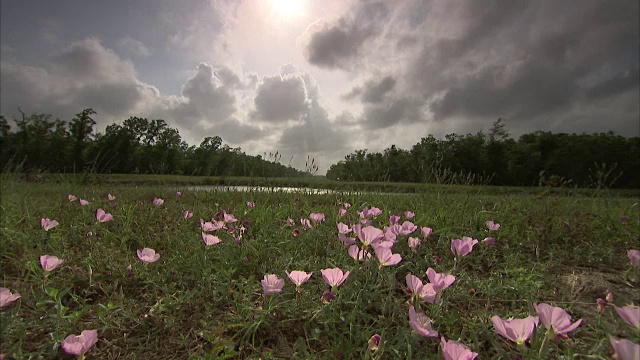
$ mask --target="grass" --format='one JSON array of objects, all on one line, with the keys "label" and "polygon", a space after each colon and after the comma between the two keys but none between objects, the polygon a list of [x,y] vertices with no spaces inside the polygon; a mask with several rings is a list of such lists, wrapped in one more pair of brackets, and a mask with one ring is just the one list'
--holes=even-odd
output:
[{"label": "grass", "polygon": [[[21,359],[67,359],[59,344],[66,336],[97,328],[99,341],[87,354],[87,358],[104,359],[439,359],[439,339],[419,337],[408,325],[409,294],[404,279],[409,272],[426,281],[425,270],[430,267],[457,276],[454,284],[443,292],[441,301],[435,304],[412,303],[434,321],[434,329],[449,340],[460,341],[484,358],[511,358],[519,353],[527,359],[609,358],[613,352],[607,335],[621,336],[639,344],[640,334],[620,319],[610,306],[600,315],[594,302],[609,288],[618,307],[636,301],[640,275],[626,256],[626,251],[637,246],[640,232],[638,199],[614,196],[517,191],[499,192],[441,187],[411,195],[343,194],[314,195],[273,192],[219,192],[187,191],[188,182],[166,187],[145,181],[136,186],[105,182],[99,185],[68,181],[28,184],[5,177],[2,183],[0,242],[1,286],[23,295],[18,301],[0,310],[0,352]],[[373,222],[377,228],[388,224],[389,214],[402,215],[407,209],[416,213],[415,225],[433,227],[434,233],[415,251],[409,250],[405,236],[392,249],[404,258],[397,266],[381,268],[375,258],[359,263],[350,258],[337,236],[336,222],[357,221],[356,211],[375,205],[385,212]],[[554,339],[539,353],[546,330],[541,324],[525,350],[521,349],[495,333],[489,317],[523,317],[536,314],[532,304],[542,302],[559,306],[584,323],[568,340]],[[240,245],[227,232],[220,232],[221,244],[207,247],[200,238],[199,218],[208,219],[223,210],[251,223]],[[320,295],[329,287],[323,283],[319,270],[336,266],[352,273],[336,292],[336,300],[323,305]],[[481,240],[490,235],[498,238],[495,249],[478,243],[471,254],[455,261],[450,249],[450,239],[468,236]],[[325,213],[327,221],[294,237],[285,220],[305,218],[312,212]],[[274,273],[287,282],[281,294],[263,296],[260,281],[264,275]],[[43,254],[55,255],[66,261],[46,278],[37,259]],[[301,270],[314,273],[298,294],[284,271]],[[136,249],[153,248],[162,255],[156,263],[143,264],[136,256]],[[375,352],[367,351],[367,340],[376,333],[382,336],[381,348]],[[114,215],[113,222],[97,223],[94,215],[98,207]],[[57,220],[61,224],[46,232],[39,227],[41,217]],[[353,203],[346,216],[338,219],[339,200]],[[501,229],[489,234],[483,224],[487,219],[503,224]],[[66,200],[69,193],[91,202],[86,206]],[[166,199],[162,207],[151,206],[153,197]],[[184,220],[183,210],[193,211],[195,217]],[[117,196],[113,202],[106,199],[107,192]],[[256,208],[247,208],[246,201],[255,201]],[[621,214],[631,217],[627,223],[620,220]],[[436,264],[434,254],[444,259]]]}]

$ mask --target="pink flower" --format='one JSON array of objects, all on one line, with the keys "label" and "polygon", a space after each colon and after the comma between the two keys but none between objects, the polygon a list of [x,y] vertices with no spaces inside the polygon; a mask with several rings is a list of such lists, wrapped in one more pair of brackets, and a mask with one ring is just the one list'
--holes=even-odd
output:
[{"label": "pink flower", "polygon": [[411,274],[407,274],[405,278],[407,286],[412,294],[412,297],[415,296],[419,297],[422,301],[432,304],[436,302],[438,294],[434,289],[433,284],[430,283],[424,284],[422,282],[417,276]]},{"label": "pink flower", "polygon": [[377,258],[381,266],[393,266],[398,264],[402,259],[401,254],[393,254],[390,248],[381,246],[375,246],[374,249]]},{"label": "pink flower", "polygon": [[351,232],[351,228],[349,228],[349,226],[341,222],[337,224],[337,227],[339,234],[346,234],[350,232]]},{"label": "pink flower", "polygon": [[332,287],[336,287],[340,285],[345,281],[346,281],[350,274],[350,270],[345,273],[339,268],[329,268],[327,269],[322,269],[321,272],[324,282],[328,285]]},{"label": "pink flower", "polygon": [[459,256],[465,256],[469,254],[473,250],[473,246],[477,244],[478,240],[468,237],[464,237],[461,239],[451,239],[451,250],[454,255]]},{"label": "pink flower", "polygon": [[221,240],[219,237],[209,234],[203,233],[202,231],[201,236],[205,244],[209,246],[217,244],[221,242]]},{"label": "pink flower", "polygon": [[491,320],[493,324],[495,331],[502,336],[520,345],[524,344],[532,335],[539,321],[538,317],[529,316],[523,319],[518,319],[504,320],[498,316],[493,316]]},{"label": "pink flower", "polygon": [[62,260],[55,256],[43,255],[41,256],[40,257],[40,263],[42,268],[46,271],[52,271],[55,269],[65,261],[63,260]]},{"label": "pink flower", "polygon": [[235,216],[231,214],[224,212],[223,214],[223,218],[225,223],[233,223],[237,222],[237,220]]},{"label": "pink flower", "polygon": [[540,320],[547,329],[553,329],[554,334],[566,338],[568,333],[579,327],[583,320],[581,319],[572,324],[570,315],[563,309],[558,307],[555,307],[545,303],[534,305]]},{"label": "pink flower", "polygon": [[485,222],[486,227],[490,230],[495,231],[499,230],[501,226],[500,224],[493,222],[495,221],[489,220]]},{"label": "pink flower", "polygon": [[255,208],[255,206],[256,206],[254,202],[250,201],[248,201],[247,203],[246,201],[246,206],[250,208]]},{"label": "pink flower", "polygon": [[604,312],[606,308],[607,302],[605,299],[599,298],[596,300],[597,308],[597,312],[600,313]]},{"label": "pink flower", "polygon": [[628,340],[624,339],[618,339],[610,335],[610,340],[614,350],[616,360],[636,360],[640,358],[640,345],[634,343]]},{"label": "pink flower", "polygon": [[85,206],[89,204],[89,202],[87,200],[81,199],[80,198],[79,202],[81,206]]},{"label": "pink flower", "polygon": [[299,236],[300,234],[300,230],[296,228],[297,229],[293,229],[292,231],[292,235],[295,237]]},{"label": "pink flower", "polygon": [[417,226],[411,222],[409,221],[404,221],[400,229],[399,234],[404,236],[412,234],[416,229],[417,231]]},{"label": "pink flower", "polygon": [[442,352],[444,360],[473,360],[479,355],[476,353],[471,351],[470,348],[456,341],[446,341],[444,337],[441,337],[441,344]]},{"label": "pink flower", "polygon": [[389,221],[390,225],[392,225],[396,224],[400,221],[401,217],[396,215],[393,215],[389,217]]},{"label": "pink flower", "polygon": [[417,248],[421,243],[421,241],[419,238],[413,237],[409,237],[408,240],[408,246],[413,249]]},{"label": "pink flower", "polygon": [[628,324],[634,327],[638,330],[640,330],[640,307],[631,305],[626,306],[622,307],[618,307],[614,305],[614,309],[623,320]]},{"label": "pink flower", "polygon": [[152,263],[156,261],[160,258],[160,254],[156,253],[154,249],[149,248],[145,248],[141,250],[139,248],[137,251],[137,255],[140,260],[146,263]]},{"label": "pink flower", "polygon": [[452,285],[456,281],[456,277],[447,273],[437,273],[433,268],[428,268],[426,272],[427,278],[428,276],[429,282],[433,285],[435,292],[439,292],[447,288]]},{"label": "pink flower", "polygon": [[182,194],[180,191],[177,191],[176,193],[176,197],[177,195],[178,197],[183,195]]},{"label": "pink flower", "polygon": [[338,234],[338,238],[343,245],[348,246],[355,244],[355,238],[351,237],[347,237],[346,235],[342,234]]},{"label": "pink flower", "polygon": [[376,351],[379,347],[381,341],[381,337],[379,334],[375,334],[371,336],[371,337],[368,341],[367,345],[367,350],[372,351]]},{"label": "pink flower", "polygon": [[346,201],[343,205],[345,209],[347,209],[351,207],[351,204],[347,202]]},{"label": "pink flower", "polygon": [[416,214],[410,211],[405,211],[404,213],[404,217],[407,219],[411,219],[415,217]]},{"label": "pink flower", "polygon": [[71,202],[75,201],[76,199],[77,201],[77,197],[71,194],[68,195],[68,200]]},{"label": "pink flower", "polygon": [[41,219],[40,223],[42,228],[46,231],[50,230],[50,229],[54,228],[60,224],[55,220],[51,220],[48,218],[41,218]]},{"label": "pink flower", "polygon": [[347,212],[347,210],[342,208],[340,208],[338,213],[339,217],[340,217],[344,216]]},{"label": "pink flower", "polygon": [[113,216],[109,213],[107,213],[103,210],[100,207],[96,212],[96,217],[97,221],[102,223],[111,221],[113,220]]},{"label": "pink flower", "polygon": [[188,219],[193,217],[193,213],[187,210],[186,209],[183,213],[183,215],[184,219]]},{"label": "pink flower", "polygon": [[287,226],[291,226],[291,227],[295,226],[295,221],[293,219],[289,218],[287,220]]},{"label": "pink flower", "polygon": [[160,198],[155,198],[152,200],[152,204],[157,207],[160,207],[162,204],[163,206],[164,200]]},{"label": "pink flower", "polygon": [[97,330],[85,330],[81,332],[81,335],[70,335],[63,340],[61,344],[62,347],[65,352],[70,355],[74,355],[83,357],[83,355],[93,347],[98,340]]},{"label": "pink flower", "polygon": [[299,287],[307,281],[309,280],[312,275],[312,273],[307,273],[303,271],[292,271],[290,274],[287,270],[285,272],[289,278],[296,286],[297,287]]},{"label": "pink flower", "polygon": [[632,249],[627,251],[627,255],[630,260],[634,266],[640,266],[640,250],[639,250]]},{"label": "pink flower", "polygon": [[428,227],[422,227],[421,230],[421,234],[426,238],[427,238],[432,234],[433,230],[432,228]]},{"label": "pink flower", "polygon": [[22,296],[18,293],[11,293],[11,292],[8,288],[4,288],[0,287],[0,308],[5,307],[9,305],[13,302],[20,298]]},{"label": "pink flower", "polygon": [[316,223],[319,223],[325,221],[325,215],[322,213],[310,213],[309,218],[312,221]]},{"label": "pink flower", "polygon": [[614,301],[613,297],[613,293],[608,289],[607,288],[603,294],[605,295],[605,300],[608,302],[612,302]]},{"label": "pink flower", "polygon": [[416,332],[422,336],[427,337],[438,337],[438,332],[432,328],[432,322],[426,314],[422,313],[417,313],[413,305],[411,305],[409,309],[409,324]]},{"label": "pink flower", "polygon": [[371,254],[367,251],[365,250],[361,250],[356,244],[350,246],[348,250],[348,254],[354,259],[359,261],[363,261],[367,259],[371,258]]},{"label": "pink flower", "polygon": [[284,285],[284,279],[279,279],[276,274],[272,274],[268,275],[265,275],[263,280],[260,280],[264,290],[264,294],[267,295],[281,292]]},{"label": "pink flower", "polygon": [[314,228],[313,227],[308,219],[301,218],[300,221],[301,224],[303,228],[308,229]]},{"label": "pink flower", "polygon": [[108,195],[107,193],[107,199],[110,201],[112,201],[116,199],[116,197],[109,193]]},{"label": "pink flower", "polygon": [[383,231],[379,229],[372,226],[367,226],[363,227],[359,225],[354,225],[353,230],[364,246],[367,246],[379,241],[381,241],[384,237]]},{"label": "pink flower", "polygon": [[493,237],[487,237],[481,242],[483,243],[487,246],[492,248],[496,246],[496,239]]}]

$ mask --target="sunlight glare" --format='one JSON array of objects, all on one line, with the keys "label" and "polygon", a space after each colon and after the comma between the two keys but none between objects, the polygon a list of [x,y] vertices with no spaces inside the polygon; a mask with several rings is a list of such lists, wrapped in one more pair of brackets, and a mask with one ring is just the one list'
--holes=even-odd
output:
[{"label": "sunlight glare", "polygon": [[278,15],[283,18],[292,18],[298,16],[301,12],[303,10],[304,0],[271,0],[271,4],[274,11]]}]

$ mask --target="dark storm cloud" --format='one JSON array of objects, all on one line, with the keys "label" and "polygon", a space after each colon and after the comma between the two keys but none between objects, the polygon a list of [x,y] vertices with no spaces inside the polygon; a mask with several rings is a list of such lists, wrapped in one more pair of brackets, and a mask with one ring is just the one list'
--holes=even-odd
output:
[{"label": "dark storm cloud", "polygon": [[[572,124],[594,124],[586,127],[607,130],[599,117],[584,111],[592,101],[616,100],[621,104],[614,131],[627,131],[623,120],[636,123],[640,113],[636,99],[625,94],[638,93],[639,33],[639,2],[635,0],[567,2],[543,1],[531,2],[501,1],[426,1],[401,2],[389,8],[392,13],[382,18],[378,16],[367,19],[358,5],[348,14],[312,34],[320,39],[344,33],[343,39],[355,38],[353,46],[341,47],[341,41],[327,41],[321,46],[308,46],[322,52],[308,59],[312,64],[326,68],[375,71],[394,75],[393,82],[365,73],[358,74],[367,80],[364,84],[353,87],[342,99],[360,101],[363,107],[361,119],[365,127],[374,129],[420,121],[456,119],[460,132],[477,131],[478,127],[503,116],[520,124],[516,127],[532,131],[540,129],[567,128]],[[367,29],[376,17],[379,29],[368,34],[367,38],[357,38],[357,29]],[[355,22],[354,12],[360,15]]]},{"label": "dark storm cloud", "polygon": [[262,83],[258,86],[256,96],[254,101],[256,108],[255,116],[259,119],[274,122],[281,122],[289,120],[299,120],[301,116],[305,111],[307,107],[304,80],[298,76],[287,75],[283,77],[279,74],[271,76],[264,76]]},{"label": "dark storm cloud", "polygon": [[371,2],[365,1],[357,5],[352,12],[345,15],[334,24],[314,24],[307,29],[308,40],[305,47],[305,56],[310,63],[322,68],[333,69],[339,68],[348,69],[351,65],[351,60],[361,54],[362,49],[368,40],[380,32],[380,23],[390,14],[384,2]]}]

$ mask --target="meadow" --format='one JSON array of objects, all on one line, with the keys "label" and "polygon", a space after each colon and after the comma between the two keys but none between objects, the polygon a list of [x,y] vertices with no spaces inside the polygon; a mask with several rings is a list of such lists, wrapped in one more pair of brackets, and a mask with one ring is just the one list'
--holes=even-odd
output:
[{"label": "meadow", "polygon": [[[629,250],[639,249],[640,223],[638,199],[610,191],[586,191],[574,194],[533,191],[494,192],[472,191],[457,186],[410,194],[377,194],[343,193],[316,195],[301,193],[188,191],[187,186],[60,183],[25,183],[10,177],[2,180],[0,243],[1,287],[21,296],[0,309],[0,353],[15,359],[70,359],[68,337],[89,330],[97,331],[97,341],[81,351],[87,359],[429,359],[456,358],[442,347],[445,340],[470,359],[475,352],[480,359],[610,359],[615,351],[610,336],[640,344],[640,329],[621,318],[616,308],[639,303],[640,271],[628,256]],[[542,303],[565,309],[573,322],[581,320],[576,329],[551,333],[540,318],[525,337],[514,342],[496,330],[496,316],[504,320],[536,317]],[[297,287],[286,274],[297,270],[312,274],[308,280]],[[56,256],[63,263],[40,262],[43,255]],[[458,239],[467,246],[456,253],[451,241]],[[153,249],[160,257],[147,256],[144,248]],[[349,276],[335,278],[336,267]],[[427,269],[441,277],[427,277]]]}]

